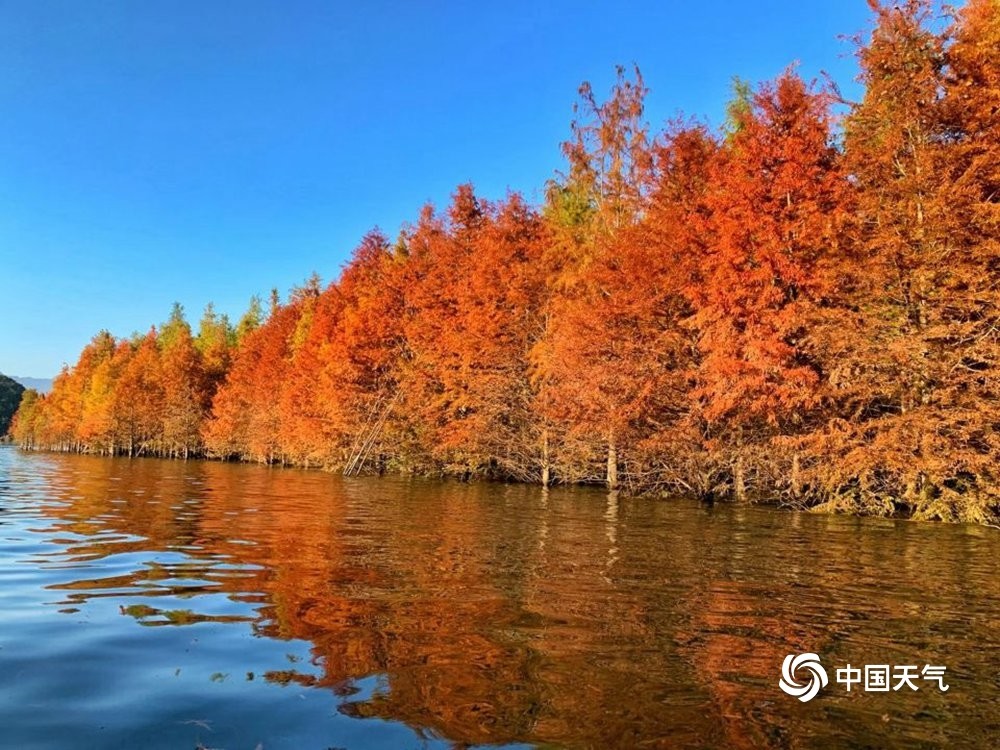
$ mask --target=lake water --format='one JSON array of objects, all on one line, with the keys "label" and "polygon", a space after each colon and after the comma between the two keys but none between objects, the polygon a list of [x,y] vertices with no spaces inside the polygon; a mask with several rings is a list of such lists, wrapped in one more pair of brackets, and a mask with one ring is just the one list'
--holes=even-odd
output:
[{"label": "lake water", "polygon": [[[228,464],[22,453],[6,446],[0,449],[0,748],[220,748],[232,750],[471,747],[659,748],[994,747],[1000,743],[1000,534],[991,528],[879,521],[672,501],[617,498],[601,491],[373,478],[346,479],[325,473]],[[924,678],[895,692],[848,691],[833,676],[845,664],[946,665],[947,692]],[[799,652],[817,652],[829,673],[829,685],[804,704],[778,689],[783,658]]]}]

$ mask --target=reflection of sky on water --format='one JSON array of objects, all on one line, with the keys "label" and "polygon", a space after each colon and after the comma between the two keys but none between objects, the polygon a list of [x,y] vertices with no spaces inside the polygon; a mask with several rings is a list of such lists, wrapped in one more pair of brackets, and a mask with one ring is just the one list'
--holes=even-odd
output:
[{"label": "reflection of sky on water", "polygon": [[[22,454],[0,448],[0,667],[5,675],[0,712],[7,740],[23,747],[93,746],[205,747],[443,747],[517,743],[574,747],[838,747],[983,746],[998,728],[996,611],[1000,611],[996,530],[794,514],[762,509],[637,500],[594,491],[388,479],[342,479],[329,474],[226,464]],[[777,680],[786,653],[818,651],[826,664],[927,662],[948,664],[952,691],[851,697],[829,689],[805,706],[778,691]]]}]

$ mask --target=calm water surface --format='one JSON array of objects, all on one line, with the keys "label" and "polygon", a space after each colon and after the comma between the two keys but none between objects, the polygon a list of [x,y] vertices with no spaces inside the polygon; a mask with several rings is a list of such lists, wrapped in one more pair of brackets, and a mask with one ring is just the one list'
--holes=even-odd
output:
[{"label": "calm water surface", "polygon": [[[995,529],[816,516],[763,509],[621,499],[596,491],[338,477],[323,473],[224,464],[26,454],[0,447],[0,748],[220,748],[231,750],[473,747],[659,748],[996,747],[1000,744],[1000,534]],[[834,683],[805,705],[779,691],[777,682],[786,653],[816,651],[829,669],[846,664],[946,664],[950,691],[867,693]]]}]

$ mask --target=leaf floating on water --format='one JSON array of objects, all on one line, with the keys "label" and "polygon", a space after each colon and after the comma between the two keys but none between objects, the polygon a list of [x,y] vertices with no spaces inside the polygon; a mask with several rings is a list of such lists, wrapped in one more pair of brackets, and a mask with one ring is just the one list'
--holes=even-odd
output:
[{"label": "leaf floating on water", "polygon": [[228,677],[229,673],[216,672],[211,675],[210,680],[214,682],[221,682],[225,681]]}]

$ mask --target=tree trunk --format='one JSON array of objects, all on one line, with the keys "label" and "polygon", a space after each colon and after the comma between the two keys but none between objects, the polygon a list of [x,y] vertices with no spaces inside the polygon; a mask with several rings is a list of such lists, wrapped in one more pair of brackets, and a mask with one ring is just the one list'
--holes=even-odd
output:
[{"label": "tree trunk", "polygon": [[746,501],[746,486],[745,481],[743,456],[738,456],[734,466],[734,492],[736,499],[740,502]]},{"label": "tree trunk", "polygon": [[799,454],[795,453],[792,460],[791,475],[791,488],[792,494],[795,499],[800,499],[802,492],[800,473],[800,461]]},{"label": "tree trunk", "polygon": [[543,487],[548,487],[551,479],[550,472],[549,443],[548,430],[543,430],[542,437],[542,456],[541,479],[541,483]]},{"label": "tree trunk", "polygon": [[608,441],[607,464],[606,482],[609,490],[615,490],[618,486],[618,462],[617,447],[615,441],[615,437],[613,432],[609,432]]}]

